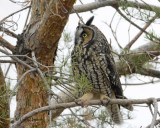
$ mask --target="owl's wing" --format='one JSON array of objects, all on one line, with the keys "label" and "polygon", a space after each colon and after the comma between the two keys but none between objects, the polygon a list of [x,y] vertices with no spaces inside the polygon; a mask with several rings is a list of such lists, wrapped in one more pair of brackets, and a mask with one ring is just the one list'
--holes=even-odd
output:
[{"label": "owl's wing", "polygon": [[[116,69],[116,67],[113,57],[112,57],[110,48],[108,44],[104,44],[102,48],[101,46],[101,53],[99,53],[99,56],[100,60],[99,60],[101,67],[104,72],[106,72],[106,78],[107,76],[110,82],[111,86],[111,87],[113,91],[115,94],[116,98],[123,99],[127,99],[123,94],[123,92],[121,84],[119,77],[119,75]],[[122,106],[131,111],[133,110],[133,106],[129,104],[125,105],[122,105]]]},{"label": "owl's wing", "polygon": [[115,94],[116,98],[124,98],[123,93],[123,92],[120,81],[118,72],[117,72],[114,60],[111,54],[111,51],[108,43],[103,43],[107,41],[106,40],[104,41],[102,41],[100,42],[104,44],[100,46],[102,47],[99,49],[101,49],[98,54],[99,54],[99,59],[101,60],[99,60],[102,70],[104,71],[110,82],[111,87]]},{"label": "owl's wing", "polygon": [[[109,78],[110,84],[111,82],[111,87],[114,92],[116,97],[119,98],[124,98],[123,93],[122,87],[121,84],[119,77],[119,75],[116,69],[116,66],[113,58],[111,54],[111,53],[109,54],[105,54],[105,59],[107,62],[106,69],[107,67],[107,73]],[[105,68],[104,70],[106,70]]]}]

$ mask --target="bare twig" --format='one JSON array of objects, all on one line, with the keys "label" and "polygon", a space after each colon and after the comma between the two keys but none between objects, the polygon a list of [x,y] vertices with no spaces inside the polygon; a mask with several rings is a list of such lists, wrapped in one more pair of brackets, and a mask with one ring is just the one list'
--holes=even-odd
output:
[{"label": "bare twig", "polygon": [[[62,103],[60,104],[47,106],[36,109],[28,113],[23,116],[17,121],[12,125],[12,128],[16,128],[19,125],[24,121],[30,117],[31,117],[36,114],[46,111],[53,110],[62,109],[78,106],[80,106],[84,103],[80,101],[79,103],[78,101],[78,104],[74,102],[66,103]],[[91,106],[92,105],[100,105],[113,104],[119,104],[123,105],[130,104],[151,104],[153,102],[153,98],[150,98],[146,99],[134,99],[130,100],[126,99],[111,99],[103,100],[103,104],[102,104],[102,100],[93,100],[87,101],[87,104]],[[157,101],[158,103],[160,100],[160,98],[156,99]]]},{"label": "bare twig", "polygon": [[30,13],[31,9],[31,7],[29,7],[29,8],[26,19],[24,26],[24,30],[27,24]]},{"label": "bare twig", "polygon": [[[156,120],[154,125],[156,126],[156,125],[160,124],[160,120]],[[145,128],[151,128],[151,125],[149,125]]]},{"label": "bare twig", "polygon": [[[53,93],[45,78],[44,77],[43,73],[42,72],[38,67],[38,64],[35,62],[37,62],[36,58],[35,53],[36,52],[32,51],[32,57],[34,61],[33,62],[36,67],[36,69],[38,73],[42,79],[46,87],[49,94],[48,100],[49,106],[51,102],[50,101]],[[52,114],[50,110],[49,113],[49,121],[51,125],[51,114]]]},{"label": "bare twig", "polygon": [[82,18],[81,16],[80,18],[80,16],[73,7],[73,10],[76,14],[81,22],[84,24],[85,24]]},{"label": "bare twig", "polygon": [[148,104],[149,109],[153,117],[153,112],[151,104]]},{"label": "bare twig", "polygon": [[12,45],[7,41],[0,36],[0,45],[4,47],[5,47],[11,51],[13,51],[15,48],[16,47]]},{"label": "bare twig", "polygon": [[[33,62],[36,67],[36,69],[38,73],[42,79],[48,91],[49,95],[48,102],[50,106],[51,102],[51,99],[52,95],[58,96],[56,97],[59,98],[60,101],[64,103],[63,99],[52,91],[50,88],[50,87],[45,78],[42,72],[38,67],[38,63],[37,65],[36,61],[37,63],[35,53],[36,52],[32,51],[32,57],[34,61]],[[52,119],[52,113],[53,112],[49,111],[49,115],[50,123],[51,125]],[[72,113],[73,113],[71,109],[69,109]]]},{"label": "bare twig", "polygon": [[30,68],[28,69],[32,69],[32,67],[31,66],[27,64],[23,61],[16,57],[11,55],[11,54],[6,51],[5,51],[2,49],[0,49],[0,52],[5,53],[3,54],[9,55],[12,59],[21,64],[24,65],[24,66]]},{"label": "bare twig", "polygon": [[[12,54],[5,56],[0,56],[1,57],[25,57],[30,60],[33,61],[34,61],[32,58],[26,55],[10,55]],[[37,64],[44,67],[48,69],[51,68],[58,68],[60,67],[50,66],[46,66],[36,61]],[[54,72],[53,70],[52,72]],[[47,70],[47,72],[48,72],[48,71]]]},{"label": "bare twig", "polygon": [[10,95],[10,102],[11,100],[11,99],[13,95],[13,94],[21,83],[24,77],[28,74],[32,72],[36,71],[36,68],[33,68],[29,70],[24,73],[17,82],[12,91]]},{"label": "bare twig", "polygon": [[[135,23],[128,18],[126,18],[128,17],[124,15],[120,10],[121,9],[115,8],[120,15],[126,20],[137,28],[143,32],[148,35],[151,35],[151,34],[146,31],[142,28],[140,27]],[[155,36],[152,35],[152,36],[153,38],[159,41],[160,41],[160,39]]]},{"label": "bare twig", "polygon": [[0,25],[3,24],[4,21],[8,18],[12,16],[17,13],[29,8],[30,7],[32,6],[28,6],[26,7],[21,9],[13,13],[12,13],[6,17],[4,18],[0,21]]},{"label": "bare twig", "polygon": [[9,30],[1,26],[0,27],[0,31],[4,32],[5,33],[10,36],[18,39],[18,35],[13,32],[12,32]]},{"label": "bare twig", "polygon": [[115,12],[110,22],[110,24],[109,24],[106,22],[104,22],[110,29],[114,38],[117,43],[117,44],[119,47],[119,48],[123,49],[119,42],[117,38],[117,31],[118,25],[120,22],[121,18],[119,19],[115,29],[114,31],[112,27],[113,20],[117,12]]},{"label": "bare twig", "polygon": [[6,77],[8,73],[10,68],[11,68],[11,62],[8,67],[6,72],[5,73],[4,77]]},{"label": "bare twig", "polygon": [[153,100],[154,111],[152,121],[150,127],[150,128],[154,128],[155,123],[156,121],[158,110],[158,104],[156,99],[155,98],[151,99]]},{"label": "bare twig", "polygon": [[16,61],[12,60],[0,60],[0,63],[12,63],[12,64],[16,63]]},{"label": "bare twig", "polygon": [[[143,31],[141,31],[128,43],[125,47],[125,49],[130,49],[131,47],[136,41],[143,33]],[[157,17],[157,15],[155,15],[151,20],[150,19],[148,23],[146,23],[146,25],[141,29],[146,30]]]}]

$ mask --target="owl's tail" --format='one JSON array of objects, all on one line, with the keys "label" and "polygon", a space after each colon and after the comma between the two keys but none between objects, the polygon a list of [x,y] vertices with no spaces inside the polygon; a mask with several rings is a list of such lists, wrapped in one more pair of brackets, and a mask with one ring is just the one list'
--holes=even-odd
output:
[{"label": "owl's tail", "polygon": [[123,121],[122,117],[120,113],[120,110],[118,104],[110,104],[106,107],[109,114],[114,123],[119,124],[121,124]]}]

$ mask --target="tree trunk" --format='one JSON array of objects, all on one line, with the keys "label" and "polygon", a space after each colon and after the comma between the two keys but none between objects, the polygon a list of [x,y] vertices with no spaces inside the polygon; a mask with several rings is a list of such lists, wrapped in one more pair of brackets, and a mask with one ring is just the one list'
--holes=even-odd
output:
[{"label": "tree trunk", "polygon": [[[69,15],[72,9],[75,0],[65,0],[61,1],[57,0],[34,0],[31,7],[32,7],[31,19],[29,24],[21,36],[21,40],[20,37],[14,52],[14,54],[24,54],[30,56],[31,56],[31,51],[34,51],[38,62],[46,66],[53,66],[53,62],[56,54],[57,45],[60,38],[65,25],[66,25],[68,18]],[[25,114],[37,108],[48,105],[48,96],[47,89],[43,83],[43,82],[40,77],[36,72],[31,72],[24,78],[21,84],[18,89],[17,96],[17,106],[15,114],[15,120],[17,120]],[[28,128],[44,128],[48,127],[49,121],[49,119],[48,112],[43,112],[32,117],[22,123],[19,127]],[[29,69],[19,64],[16,64],[17,71],[18,75],[18,79]],[[34,67],[34,65],[32,61],[28,59],[24,58],[20,58],[26,62],[30,63],[30,65]],[[43,72],[48,70],[45,66],[39,66],[40,70]]]},{"label": "tree trunk", "polygon": [[9,112],[10,114],[9,109],[9,99],[8,101],[9,97],[7,95],[7,88],[5,82],[5,81],[1,67],[0,68],[0,98],[1,96],[0,101],[0,128],[9,128],[9,125],[10,121],[9,120],[10,116]]}]

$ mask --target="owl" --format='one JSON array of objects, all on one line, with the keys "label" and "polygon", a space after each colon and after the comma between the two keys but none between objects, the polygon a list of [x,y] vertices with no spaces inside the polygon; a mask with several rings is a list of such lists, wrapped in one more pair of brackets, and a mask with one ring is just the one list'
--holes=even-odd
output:
[{"label": "owl", "polygon": [[[72,68],[74,76],[82,76],[82,74],[85,74],[85,76],[88,80],[92,87],[92,89],[81,97],[80,100],[84,101],[94,99],[99,99],[101,100],[109,98],[112,99],[123,99],[127,98],[123,95],[123,92],[120,81],[118,73],[117,74],[115,63],[113,58],[111,54],[111,50],[107,40],[103,34],[96,26],[92,25],[91,24],[94,18],[95,17],[91,17],[86,23],[87,24],[79,24],[76,30],[75,37],[74,47],[72,52],[71,57]],[[110,104],[106,105],[107,110],[111,118],[116,124],[119,124],[123,122],[120,112],[120,105],[116,104]],[[122,107],[124,107],[130,110],[134,109],[133,108],[132,105],[126,105]]]}]

